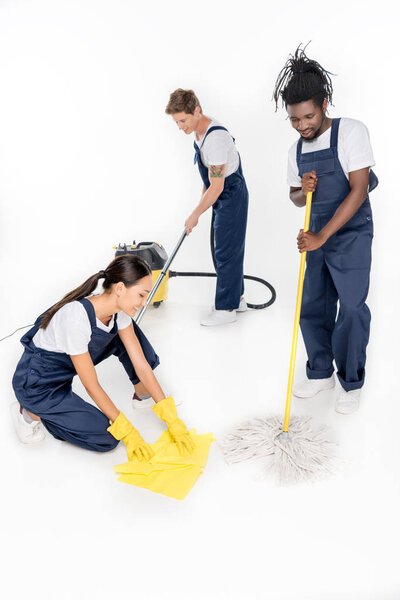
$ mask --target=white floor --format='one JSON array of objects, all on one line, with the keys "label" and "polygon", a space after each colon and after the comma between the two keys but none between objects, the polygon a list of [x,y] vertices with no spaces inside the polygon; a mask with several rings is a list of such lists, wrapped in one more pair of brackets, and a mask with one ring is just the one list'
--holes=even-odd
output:
[{"label": "white floor", "polygon": [[[400,476],[398,381],[387,381],[390,342],[389,316],[382,306],[382,316],[377,308],[368,357],[368,376],[359,413],[341,417],[333,411],[333,394],[327,392],[309,401],[294,401],[293,414],[311,414],[316,422],[328,424],[340,456],[346,459],[340,472],[326,482],[281,489],[264,476],[262,462],[227,467],[216,444],[212,446],[208,467],[183,503],[117,482],[112,466],[125,460],[124,447],[104,455],[88,452],[50,438],[35,447],[23,446],[14,437],[7,406],[12,399],[11,376],[21,349],[17,335],[0,344],[3,417],[0,422],[2,469],[2,543],[5,565],[1,584],[15,590],[6,598],[59,599],[121,598],[191,600],[396,600],[400,599],[400,574],[398,569]],[[179,412],[187,425],[220,437],[246,418],[283,413],[291,339],[293,307],[280,301],[268,310],[243,313],[236,324],[210,329],[199,326],[199,318],[212,301],[213,281],[189,281],[171,280],[169,299],[160,309],[150,309],[141,324],[162,358],[157,373],[164,390],[185,401]],[[151,411],[133,412],[130,406],[131,387],[117,360],[110,360],[98,369],[101,383],[115,401],[137,425],[147,440],[155,440],[163,428]],[[297,377],[301,377],[305,351],[299,342]]]}]

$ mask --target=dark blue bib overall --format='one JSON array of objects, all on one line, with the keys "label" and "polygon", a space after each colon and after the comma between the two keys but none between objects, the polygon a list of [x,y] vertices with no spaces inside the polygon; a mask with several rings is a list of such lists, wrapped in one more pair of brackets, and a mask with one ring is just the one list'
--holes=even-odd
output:
[{"label": "dark blue bib overall", "polygon": [[[68,441],[81,447],[102,452],[113,449],[119,442],[106,431],[110,421],[101,411],[84,400],[72,391],[72,381],[76,371],[68,354],[44,350],[35,346],[33,339],[42,321],[40,316],[32,328],[20,339],[25,348],[12,381],[15,394],[21,406],[40,417],[44,426],[56,439]],[[139,381],[134,370],[132,363],[118,335],[117,316],[116,314],[113,327],[109,333],[97,327],[95,311],[92,303],[85,298],[80,300],[88,315],[92,331],[88,351],[95,365],[112,355],[118,357],[133,384]],[[159,360],[149,342],[137,325],[133,322],[135,332],[147,360],[153,369],[159,364]]]},{"label": "dark blue bib overall", "polygon": [[[243,265],[245,244],[248,204],[248,193],[239,156],[239,168],[225,179],[223,191],[213,206],[215,255],[217,270],[217,279],[215,301],[215,309],[220,310],[238,309],[240,298],[244,291]],[[217,130],[228,131],[223,126],[213,126],[205,134],[200,147],[194,141],[195,154],[194,163],[198,165],[200,175],[206,189],[210,186],[207,167],[202,163],[200,151],[207,136]]]},{"label": "dark blue bib overall", "polygon": [[[338,379],[347,392],[362,387],[365,375],[366,347],[369,339],[370,321],[370,312],[365,302],[368,294],[371,259],[371,246],[373,235],[373,225],[369,196],[349,221],[319,249],[308,253],[300,323],[308,357],[307,376],[312,379],[327,378],[333,373],[333,359],[336,363]],[[302,154],[303,139],[299,140],[297,147],[297,163],[300,177],[307,172],[316,171],[318,179],[317,188],[313,195],[310,225],[310,230],[317,233],[324,227],[350,192],[350,186],[339,161],[337,147],[340,119],[332,119],[330,147],[324,150]],[[369,191],[375,188],[379,182],[371,169],[370,174]],[[337,314],[337,301],[340,309]]]}]

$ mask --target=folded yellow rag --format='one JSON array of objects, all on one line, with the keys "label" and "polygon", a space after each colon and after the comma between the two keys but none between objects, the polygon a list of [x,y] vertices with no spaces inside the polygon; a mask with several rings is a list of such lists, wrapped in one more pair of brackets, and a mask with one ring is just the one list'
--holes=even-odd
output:
[{"label": "folded yellow rag", "polygon": [[189,454],[182,456],[168,431],[164,431],[158,440],[150,445],[154,452],[154,456],[148,461],[141,461],[134,459],[128,462],[114,467],[115,471],[120,474],[119,481],[150,490],[182,501],[192,488],[198,477],[206,466],[210,445],[215,439],[213,433],[197,435],[194,429],[190,433],[195,444],[195,449]]}]

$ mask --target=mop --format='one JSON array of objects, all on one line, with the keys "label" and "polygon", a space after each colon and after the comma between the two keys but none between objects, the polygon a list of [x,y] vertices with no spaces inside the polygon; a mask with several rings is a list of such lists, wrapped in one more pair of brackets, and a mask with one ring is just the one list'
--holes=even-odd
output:
[{"label": "mop", "polygon": [[[290,412],[301,307],[306,259],[306,252],[302,252],[301,257],[291,354],[284,421],[275,416],[268,418],[259,418],[243,424],[235,429],[220,442],[220,446],[223,452],[226,462],[230,464],[256,458],[268,457],[267,467],[282,486],[319,478],[332,472],[336,466],[337,460],[334,453],[335,445],[327,439],[328,429],[324,426],[320,426],[316,429],[312,427],[311,419],[307,417],[293,417],[289,433]],[[312,198],[312,193],[308,192],[307,197],[304,231],[309,230]]]}]

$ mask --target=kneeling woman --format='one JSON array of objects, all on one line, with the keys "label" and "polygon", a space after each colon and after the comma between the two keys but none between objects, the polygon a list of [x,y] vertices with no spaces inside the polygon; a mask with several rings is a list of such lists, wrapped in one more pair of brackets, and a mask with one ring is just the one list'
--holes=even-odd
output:
[{"label": "kneeling woman", "polygon": [[[139,398],[149,394],[155,402],[154,411],[168,425],[168,429],[180,452],[191,451],[193,442],[184,423],[178,419],[173,397],[166,398],[153,372],[160,360],[147,339],[131,318],[145,303],[152,286],[151,271],[146,262],[136,256],[124,255],[114,259],[106,269],[92,276],[36,320],[34,327],[20,339],[25,348],[13,378],[13,386],[18,402],[11,406],[18,438],[26,444],[42,440],[44,436],[41,424],[57,439],[67,441],[87,449],[103,452],[114,448],[121,439],[127,447],[128,458],[150,459],[153,451],[125,416],[114,404],[98,382],[95,365],[113,355],[118,357],[136,390],[135,397]],[[72,391],[72,380],[77,373],[89,395],[98,407],[94,407]],[[99,295],[92,295],[102,277],[104,291]]]}]

